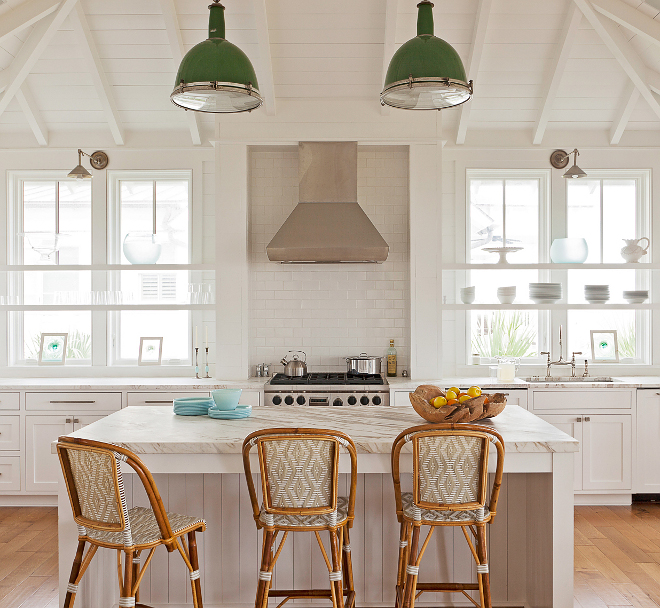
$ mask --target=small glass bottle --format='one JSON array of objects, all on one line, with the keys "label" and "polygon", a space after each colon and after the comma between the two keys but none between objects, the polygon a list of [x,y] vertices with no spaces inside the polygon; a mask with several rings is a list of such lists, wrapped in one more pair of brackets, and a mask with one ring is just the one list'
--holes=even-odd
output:
[{"label": "small glass bottle", "polygon": [[394,346],[394,339],[390,340],[390,345],[387,351],[387,377],[397,377],[397,352]]}]

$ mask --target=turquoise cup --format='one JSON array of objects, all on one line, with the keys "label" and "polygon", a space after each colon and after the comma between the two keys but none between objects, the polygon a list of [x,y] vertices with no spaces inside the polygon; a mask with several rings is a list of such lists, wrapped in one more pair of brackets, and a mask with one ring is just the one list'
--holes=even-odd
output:
[{"label": "turquoise cup", "polygon": [[235,410],[237,407],[242,393],[242,389],[220,389],[212,391],[211,395],[215,403],[214,409],[225,411]]}]

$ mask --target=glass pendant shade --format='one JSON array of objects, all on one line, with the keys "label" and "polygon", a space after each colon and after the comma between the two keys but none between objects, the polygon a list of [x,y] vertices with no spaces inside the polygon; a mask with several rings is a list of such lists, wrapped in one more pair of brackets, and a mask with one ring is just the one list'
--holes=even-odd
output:
[{"label": "glass pendant shade", "polygon": [[230,113],[250,111],[262,105],[263,99],[259,93],[256,73],[247,55],[239,48],[225,39],[225,31],[224,6],[215,0],[210,7],[209,26],[209,38],[193,47],[183,58],[178,70],[174,89],[170,98],[175,105],[194,111],[214,113]]},{"label": "glass pendant shade", "polygon": [[88,171],[82,166],[82,150],[79,149],[78,152],[78,164],[72,171],[68,173],[67,177],[71,178],[80,179],[85,179],[92,178],[92,174]]},{"label": "glass pendant shade", "polygon": [[428,0],[424,0],[418,4],[417,36],[401,46],[393,56],[390,62],[381,96],[381,104],[403,109],[438,110],[459,105],[469,100],[473,96],[472,81],[468,82],[463,64],[459,55],[450,44],[434,35],[433,4]]}]

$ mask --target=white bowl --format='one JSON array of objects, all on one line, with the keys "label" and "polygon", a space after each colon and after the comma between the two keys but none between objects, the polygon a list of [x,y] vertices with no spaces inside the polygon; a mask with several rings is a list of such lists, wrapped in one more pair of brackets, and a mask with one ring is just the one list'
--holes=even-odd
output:
[{"label": "white bowl", "polygon": [[509,295],[505,294],[499,294],[499,292],[497,296],[501,304],[512,304],[514,301],[516,296],[513,294]]}]

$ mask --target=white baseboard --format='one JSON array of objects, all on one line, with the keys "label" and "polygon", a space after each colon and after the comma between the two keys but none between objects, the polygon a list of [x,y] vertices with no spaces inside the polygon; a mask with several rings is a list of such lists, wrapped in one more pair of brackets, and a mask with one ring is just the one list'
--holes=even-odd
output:
[{"label": "white baseboard", "polygon": [[0,507],[27,507],[32,506],[57,507],[58,503],[58,499],[56,495],[0,495]]},{"label": "white baseboard", "polygon": [[574,505],[605,505],[628,506],[632,504],[632,494],[574,494]]}]

